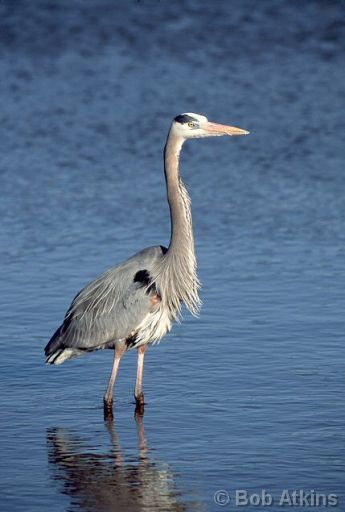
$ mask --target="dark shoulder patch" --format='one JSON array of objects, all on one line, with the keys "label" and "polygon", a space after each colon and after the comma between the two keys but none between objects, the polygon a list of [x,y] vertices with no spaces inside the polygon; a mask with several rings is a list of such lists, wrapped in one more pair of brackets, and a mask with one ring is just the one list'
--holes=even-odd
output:
[{"label": "dark shoulder patch", "polygon": [[168,249],[166,247],[161,245],[160,247],[162,251],[162,254],[165,255],[167,253]]},{"label": "dark shoulder patch", "polygon": [[134,277],[134,282],[137,282],[143,285],[148,285],[150,282],[150,277],[149,272],[145,269],[137,272]]},{"label": "dark shoulder patch", "polygon": [[197,122],[197,119],[193,118],[193,117],[186,114],[182,114],[177,116],[174,118],[174,121],[179,122],[177,123],[184,124],[190,122]]}]

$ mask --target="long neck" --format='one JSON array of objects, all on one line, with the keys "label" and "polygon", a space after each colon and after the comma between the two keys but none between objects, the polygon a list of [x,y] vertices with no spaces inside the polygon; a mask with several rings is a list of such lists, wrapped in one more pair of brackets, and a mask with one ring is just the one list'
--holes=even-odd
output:
[{"label": "long neck", "polygon": [[171,236],[168,250],[162,261],[158,283],[165,288],[167,306],[177,314],[180,310],[182,301],[193,314],[197,314],[201,303],[198,295],[199,283],[196,271],[196,263],[192,225],[191,206],[190,198],[179,174],[179,157],[182,146],[183,140],[170,133],[164,151],[164,163],[168,202],[170,207],[171,225]]},{"label": "long neck", "polygon": [[164,166],[167,190],[167,197],[170,209],[171,225],[171,235],[168,254],[178,254],[188,251],[194,253],[194,245],[191,214],[191,204],[189,195],[181,179],[179,172],[179,159],[182,146],[183,140],[170,134],[167,141],[164,151]]}]

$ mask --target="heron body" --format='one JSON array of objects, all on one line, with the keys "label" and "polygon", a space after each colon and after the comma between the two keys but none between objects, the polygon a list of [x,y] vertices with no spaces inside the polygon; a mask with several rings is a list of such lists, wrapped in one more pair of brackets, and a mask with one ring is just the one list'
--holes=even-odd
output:
[{"label": "heron body", "polygon": [[158,343],[171,328],[174,321],[178,318],[183,303],[193,315],[197,314],[200,306],[198,291],[200,286],[197,278],[190,199],[179,173],[179,156],[183,143],[190,138],[225,135],[244,135],[249,133],[241,129],[209,122],[205,116],[189,113],[179,115],[173,120],[168,136],[164,152],[164,167],[171,221],[171,234],[169,247],[158,246],[146,248],[98,277],[90,283],[77,294],[66,314],[62,325],[58,328],[45,348],[46,363],[58,365],[69,359],[100,349],[114,349],[114,364],[104,399],[105,409],[111,412],[113,388],[121,357],[128,349],[138,348],[138,364],[135,394],[137,405],[143,406],[144,400],[142,388],[143,363],[145,350],[149,344]]},{"label": "heron body", "polygon": [[154,283],[151,283],[151,274],[154,263],[161,258],[167,250],[163,247],[149,247],[136,254],[124,262],[110,269],[90,283],[78,293],[67,312],[63,323],[52,337],[46,349],[47,355],[47,362],[53,364],[61,364],[66,360],[94,350],[106,348],[116,348],[116,343],[124,341],[129,349],[148,342],[157,342],[167,331],[171,327],[168,316],[149,333],[148,340],[144,335],[145,323],[152,322],[159,309],[160,297]]}]

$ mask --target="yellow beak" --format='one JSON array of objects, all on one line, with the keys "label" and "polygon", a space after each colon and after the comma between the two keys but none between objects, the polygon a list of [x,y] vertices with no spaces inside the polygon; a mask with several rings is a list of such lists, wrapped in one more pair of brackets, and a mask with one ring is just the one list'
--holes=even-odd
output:
[{"label": "yellow beak", "polygon": [[214,136],[219,135],[219,136],[224,135],[235,136],[246,135],[250,133],[250,132],[237,127],[219,124],[211,122],[206,122],[201,125],[201,127],[205,132],[211,136],[214,135]]}]

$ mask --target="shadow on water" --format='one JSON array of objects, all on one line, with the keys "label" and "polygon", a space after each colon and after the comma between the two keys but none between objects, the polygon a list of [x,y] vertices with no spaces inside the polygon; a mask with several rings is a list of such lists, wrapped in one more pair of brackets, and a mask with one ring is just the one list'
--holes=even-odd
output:
[{"label": "shadow on water", "polygon": [[103,512],[114,511],[168,511],[203,510],[202,505],[197,501],[185,503],[181,502],[183,494],[177,488],[174,474],[167,464],[152,458],[145,436],[142,416],[136,415],[138,446],[137,455],[129,457],[121,448],[118,434],[113,421],[109,420],[105,422],[105,428],[108,433],[111,447],[106,453],[96,453],[96,446],[91,447],[88,441],[70,429],[60,428],[47,428],[47,444],[49,465],[52,470],[51,478],[58,484],[60,493],[71,498],[72,510],[79,510]]}]

